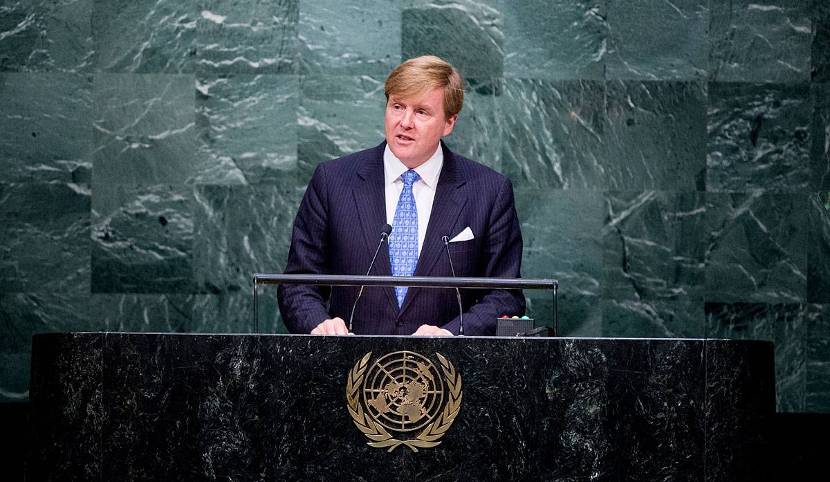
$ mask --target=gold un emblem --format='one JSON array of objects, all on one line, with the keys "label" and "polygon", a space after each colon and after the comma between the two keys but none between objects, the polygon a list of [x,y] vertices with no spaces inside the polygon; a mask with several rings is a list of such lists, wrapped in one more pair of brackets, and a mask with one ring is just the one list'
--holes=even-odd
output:
[{"label": "gold un emblem", "polygon": [[349,372],[346,387],[347,407],[355,425],[370,441],[368,445],[375,448],[388,448],[389,453],[401,444],[416,452],[420,448],[429,448],[437,446],[459,413],[462,395],[462,381],[451,362],[439,353],[435,353],[441,370],[429,358],[411,351],[396,351],[380,357],[369,367],[372,351],[364,355]]}]

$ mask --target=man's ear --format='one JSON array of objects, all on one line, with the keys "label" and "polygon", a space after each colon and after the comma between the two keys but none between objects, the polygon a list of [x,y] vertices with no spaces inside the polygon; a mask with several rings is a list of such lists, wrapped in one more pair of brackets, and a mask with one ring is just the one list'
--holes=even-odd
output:
[{"label": "man's ear", "polygon": [[442,136],[442,137],[445,136],[449,135],[452,131],[454,127],[458,117],[458,113],[454,115],[449,117],[445,122],[444,130]]}]

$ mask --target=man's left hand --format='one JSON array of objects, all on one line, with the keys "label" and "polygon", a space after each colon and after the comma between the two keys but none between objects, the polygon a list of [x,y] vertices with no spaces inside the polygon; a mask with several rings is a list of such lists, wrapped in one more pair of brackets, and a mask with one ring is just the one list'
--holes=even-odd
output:
[{"label": "man's left hand", "polygon": [[432,325],[428,325],[424,324],[419,327],[413,335],[414,336],[453,336],[451,332],[445,329]]}]

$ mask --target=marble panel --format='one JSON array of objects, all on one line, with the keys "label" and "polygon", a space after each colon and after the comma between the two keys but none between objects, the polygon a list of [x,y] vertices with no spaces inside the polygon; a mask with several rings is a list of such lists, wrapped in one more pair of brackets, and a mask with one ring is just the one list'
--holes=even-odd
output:
[{"label": "marble panel", "polygon": [[[99,436],[109,421],[104,394],[102,348],[104,344],[103,336],[76,334],[67,334],[65,338],[47,343],[48,349],[58,350],[60,354],[56,357],[44,356],[43,344],[33,339],[35,357],[32,361],[33,381],[31,411],[39,415],[30,417],[30,438],[25,441],[29,457],[27,480],[51,481],[56,480],[100,480],[101,468],[107,463],[100,458],[105,445]],[[67,443],[64,434],[72,434],[88,443]]]},{"label": "marble panel", "polygon": [[343,3],[335,0],[300,2],[298,32],[300,64],[300,72],[306,74],[363,74],[384,76],[401,61],[401,0],[360,0]]},{"label": "marble panel", "polygon": [[297,76],[285,75],[257,75],[241,74],[221,77],[201,77],[197,80],[196,109],[196,126],[199,138],[199,148],[198,155],[201,168],[195,174],[193,180],[201,184],[256,184],[276,181],[286,176],[294,176],[297,168],[297,107],[299,99],[299,85]]},{"label": "marble panel", "polygon": [[768,84],[709,83],[709,103],[707,115],[707,172],[706,187],[708,191],[740,192],[754,189],[772,191],[804,191],[810,184],[810,160],[811,138],[810,132],[812,103],[809,84],[772,85]]},{"label": "marble panel", "polygon": [[776,403],[778,412],[803,412],[805,408],[806,370],[806,357],[807,317],[806,306],[801,304],[729,303],[706,303],[706,336],[710,338],[745,339],[774,341],[775,357]]},{"label": "marble panel", "polygon": [[239,73],[297,73],[297,27],[299,15],[299,0],[237,0],[230,2],[223,0],[202,0],[197,26],[196,43],[197,68],[198,72],[216,74]]},{"label": "marble panel", "polygon": [[91,267],[92,271],[92,293],[189,293],[194,291],[195,285],[193,279],[194,195],[191,187],[162,185],[139,187],[117,185],[104,185],[96,187],[93,199]]},{"label": "marble panel", "polygon": [[192,311],[194,303],[194,295],[160,294],[102,294],[96,293],[89,296],[89,315],[90,319],[101,325],[103,330],[115,332],[142,332],[187,333],[195,331],[192,321]]},{"label": "marble panel", "polygon": [[805,411],[813,413],[830,413],[830,304],[814,304],[807,307],[808,314],[805,347],[806,369],[806,390]]},{"label": "marble panel", "polygon": [[[598,296],[582,293],[577,290],[564,290],[564,283],[558,294],[558,305],[559,321],[556,336],[571,337],[602,337],[603,322],[601,301]],[[535,327],[546,326],[553,328],[553,302],[551,292],[538,290],[524,290],[527,316],[533,318]]]},{"label": "marble panel", "polygon": [[797,194],[721,194],[707,193],[705,240],[706,258],[705,277],[706,301],[780,303],[803,302],[806,296],[807,266],[807,195]]},{"label": "marble panel", "polygon": [[788,82],[807,81],[810,77],[810,60],[812,37],[809,7],[811,2],[803,0],[738,0],[727,2],[711,2],[711,21],[709,27],[709,59],[712,79],[718,81],[769,82]]},{"label": "marble panel", "polygon": [[811,154],[811,188],[817,190],[830,190],[830,83],[813,83],[811,87],[814,105],[811,128],[812,145]]},{"label": "marble panel", "polygon": [[669,2],[660,0],[608,0],[607,13],[609,36],[608,52],[606,56],[606,76],[610,79],[631,79],[654,80],[662,79],[689,80],[706,79],[708,63],[707,54],[707,32],[709,24],[709,0],[677,0]]},{"label": "marble panel", "polygon": [[0,292],[56,292],[78,294],[88,293],[90,285],[90,246],[89,242],[91,193],[88,185],[56,182],[40,183],[0,184],[0,222],[4,226],[0,232]]},{"label": "marble panel", "polygon": [[94,63],[97,71],[120,73],[192,73],[195,67],[196,39],[199,10],[197,2],[182,2],[174,0],[94,0],[91,27],[95,46]]},{"label": "marble panel", "polygon": [[92,166],[92,83],[90,77],[70,74],[42,73],[11,73],[0,75],[0,167],[4,182],[54,181],[76,183],[90,183]]},{"label": "marble panel", "polygon": [[816,0],[811,9],[814,35],[812,40],[811,59],[812,64],[811,75],[812,80],[818,82],[826,82],[830,81],[830,3],[820,0]]},{"label": "marble panel", "polygon": [[625,300],[603,299],[601,303],[602,307],[602,337],[639,338],[702,338],[704,334],[704,311],[703,300],[686,298],[678,300]]},{"label": "marble panel", "polygon": [[97,331],[103,329],[103,325],[90,317],[88,288],[86,293],[61,291],[57,289],[49,292],[27,293],[0,293],[0,330],[3,334],[0,338],[0,402],[27,400],[29,393],[29,385],[31,361],[32,335],[40,333],[78,331]]},{"label": "marble panel", "polygon": [[[257,413],[257,391],[253,390],[253,378],[258,372],[258,355],[247,356],[258,352],[258,342],[252,338],[244,341],[233,351],[216,344],[217,337],[167,337],[162,340],[148,337],[134,344],[129,335],[109,335],[103,347],[103,360],[128,357],[135,362],[121,368],[107,363],[103,369],[103,386],[153,386],[147,390],[105,392],[105,403],[108,409],[108,424],[103,427],[102,435],[108,442],[103,448],[101,457],[109,462],[102,467],[102,479],[146,480],[167,480],[181,477],[181,463],[191,466],[191,474],[198,470],[203,478],[216,478],[221,475],[238,479],[242,475],[229,469],[249,466],[253,452],[251,430],[258,425],[249,416]],[[183,411],[218,414],[216,418],[201,423],[175,416]],[[210,433],[221,433],[220,439],[199,436]],[[152,437],[137,437],[138,431],[153,433]],[[213,472],[215,466],[223,467],[220,473]],[[200,469],[194,469],[193,464],[200,464]],[[150,415],[155,411],[163,415]]]},{"label": "marble panel", "polygon": [[[710,481],[765,480],[769,479],[768,467],[779,459],[770,449],[772,426],[778,416],[774,413],[775,397],[775,376],[773,362],[773,346],[768,342],[743,343],[736,340],[707,340],[705,344],[706,387],[705,454],[704,480]],[[739,349],[726,348],[736,343],[742,343]]]},{"label": "marble panel", "polygon": [[504,95],[498,98],[500,112],[504,126],[502,130],[502,171],[509,176],[517,186],[562,188],[567,189],[601,189],[604,183],[603,176],[607,156],[605,140],[607,125],[605,110],[605,90],[603,82],[585,81],[553,81],[507,78],[505,82]]},{"label": "marble panel", "polygon": [[612,300],[653,301],[687,301],[703,299],[705,246],[706,204],[702,193],[682,193],[658,191],[639,192],[611,192],[607,194],[605,224],[603,231],[603,297]]},{"label": "marble panel", "polygon": [[304,186],[317,164],[324,161],[376,146],[384,140],[384,115],[386,102],[383,86],[385,78],[365,76],[309,76],[300,78],[300,90],[301,94],[298,112],[298,158],[300,169],[300,181]]},{"label": "marble panel", "polygon": [[259,288],[257,300],[258,304],[258,325],[253,322],[253,297],[251,292],[225,293],[220,294],[196,295],[193,304],[193,331],[201,333],[246,333],[285,334],[289,332],[282,321],[277,304],[276,289],[272,286]]},{"label": "marble panel", "polygon": [[830,302],[830,193],[822,192],[809,195],[808,217],[807,274],[807,301],[821,303]]},{"label": "marble panel", "polygon": [[657,189],[687,191],[703,190],[706,170],[706,97],[704,84],[697,82],[665,82],[613,81],[607,83],[607,110],[609,129],[606,138],[608,145],[608,159],[604,166],[606,187],[615,190],[636,190]]},{"label": "marble panel", "polygon": [[[560,334],[571,336],[596,336],[601,317],[599,300],[602,274],[601,257],[601,237],[603,217],[603,201],[601,193],[584,190],[549,190],[529,188],[524,188],[516,190],[516,203],[524,242],[522,276],[528,278],[552,278],[560,281],[559,298]],[[530,302],[529,311],[539,325],[544,324],[550,326],[552,322],[551,310],[552,296],[549,291],[524,291]]]},{"label": "marble panel", "polygon": [[463,107],[452,133],[443,139],[447,146],[455,152],[497,170],[501,170],[501,145],[502,137],[499,106],[498,100],[502,89],[500,78],[478,83],[468,83],[465,88],[464,101]]},{"label": "marble panel", "polygon": [[436,55],[448,61],[461,72],[462,76],[468,79],[481,79],[502,77],[504,69],[504,31],[502,14],[499,9],[500,0],[403,0],[402,7],[401,44],[402,60],[423,55]]},{"label": "marble panel", "polygon": [[0,7],[0,71],[55,72],[89,72],[92,68],[92,58],[94,54],[90,21],[94,0],[24,0],[13,2],[4,2]]},{"label": "marble panel", "polygon": [[605,0],[532,0],[518,2],[502,1],[501,9],[504,19],[504,61],[505,75],[512,77],[559,80],[603,80],[606,62],[608,34],[607,9]]},{"label": "marble panel", "polygon": [[252,277],[254,273],[281,273],[288,256],[293,222],[304,190],[287,182],[282,185],[238,186],[200,186],[196,191],[194,220],[195,224],[193,261],[194,265],[194,280],[200,292],[215,294],[240,293],[250,296],[252,288]]},{"label": "marble panel", "polygon": [[96,108],[93,181],[96,186],[103,184],[155,184],[184,182],[194,176],[196,169],[195,161],[196,145],[194,79],[192,75],[147,74],[136,75],[103,73],[95,76],[94,93]]}]

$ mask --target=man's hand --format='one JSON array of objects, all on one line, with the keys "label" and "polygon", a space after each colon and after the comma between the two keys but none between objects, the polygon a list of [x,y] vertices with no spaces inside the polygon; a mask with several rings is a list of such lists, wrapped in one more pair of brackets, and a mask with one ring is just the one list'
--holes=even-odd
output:
[{"label": "man's hand", "polygon": [[348,330],[343,319],[338,317],[331,319],[326,319],[314,328],[311,332],[311,334],[318,335],[348,335]]},{"label": "man's hand", "polygon": [[414,336],[453,336],[451,332],[445,329],[432,325],[428,325],[424,324],[419,327],[413,335]]}]

